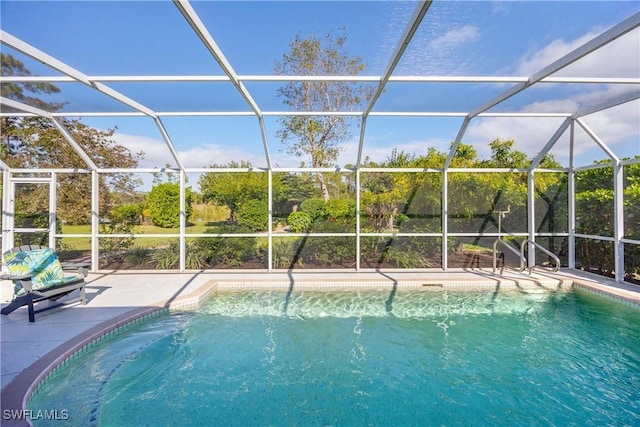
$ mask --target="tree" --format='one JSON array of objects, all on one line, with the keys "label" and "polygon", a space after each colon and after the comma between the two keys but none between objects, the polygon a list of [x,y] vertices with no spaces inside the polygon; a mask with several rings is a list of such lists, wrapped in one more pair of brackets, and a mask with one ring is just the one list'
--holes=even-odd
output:
[{"label": "tree", "polygon": [[[340,150],[339,144],[351,136],[349,129],[354,119],[343,116],[286,116],[278,120],[282,128],[278,133],[279,138],[288,145],[288,152],[298,157],[310,156],[312,168],[332,167],[335,163]],[[350,57],[346,52],[346,36],[335,37],[330,33],[322,38],[314,36],[304,39],[298,34],[290,43],[290,52],[283,55],[282,61],[275,64],[275,73],[279,75],[305,75],[309,76],[322,75],[330,76],[347,75],[357,75],[366,68],[360,57]],[[300,112],[327,112],[350,111],[372,96],[373,90],[372,86],[359,86],[352,82],[324,81],[293,81],[279,88],[277,92],[285,104]],[[322,173],[317,173],[317,179],[325,201],[331,197]]]},{"label": "tree", "polygon": [[[84,169],[88,166],[64,138],[50,119],[41,117],[12,117],[1,118],[1,143],[0,158],[12,168],[60,168]],[[115,130],[100,130],[87,126],[79,121],[60,118],[60,123],[99,168],[135,168],[143,157],[143,152],[134,153],[111,139]],[[75,224],[88,222],[90,216],[81,213],[90,212],[91,192],[91,175],[80,173],[58,175],[58,218],[63,222]],[[47,102],[36,97],[60,92],[57,87],[48,83],[8,83],[2,85],[2,95],[47,111],[59,111],[65,104]],[[105,218],[113,207],[113,194],[132,194],[138,182],[128,174],[115,173],[101,176],[100,185],[100,215]],[[22,63],[11,56],[2,54],[2,75],[31,75]],[[33,197],[46,197],[34,194]]]},{"label": "tree", "polygon": [[[179,183],[166,182],[153,187],[149,193],[148,198],[148,206],[150,218],[154,225],[165,228],[174,228],[180,226],[180,187]],[[187,187],[185,190],[185,210],[187,220],[191,217],[192,209],[191,190]]]},{"label": "tree", "polygon": [[511,168],[525,168],[531,163],[526,153],[513,149],[516,140],[510,139],[503,140],[498,138],[489,143],[489,146],[492,152],[491,159],[481,163],[485,163],[489,167],[493,167],[500,168],[504,167]]},{"label": "tree", "polygon": [[[62,103],[54,103],[46,102],[37,97],[26,94],[30,93],[35,95],[40,94],[48,94],[59,93],[59,88],[52,84],[47,82],[38,82],[34,83],[25,83],[21,84],[11,83],[3,83],[0,88],[1,96],[11,99],[51,112],[60,110],[64,104]],[[0,53],[0,62],[3,76],[31,76],[30,71],[26,69],[23,63],[10,55]],[[14,118],[3,118],[3,121],[10,121],[18,119]]]},{"label": "tree", "polygon": [[[229,221],[234,222],[240,205],[250,200],[263,200],[266,204],[268,192],[268,175],[265,173],[243,172],[231,173],[213,173],[202,174],[199,179],[199,187],[205,202],[213,202],[222,206],[227,206],[230,210],[230,216]],[[212,168],[235,168],[250,169],[252,166],[250,162],[246,161],[237,162],[232,160],[228,165],[213,165]],[[274,178],[273,182],[274,204],[282,198],[282,186],[278,180]]]}]

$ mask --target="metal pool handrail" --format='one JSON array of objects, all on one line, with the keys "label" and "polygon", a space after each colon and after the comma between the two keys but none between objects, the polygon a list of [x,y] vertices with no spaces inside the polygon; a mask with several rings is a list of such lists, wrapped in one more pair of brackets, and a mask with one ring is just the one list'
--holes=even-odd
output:
[{"label": "metal pool handrail", "polygon": [[[522,251],[518,252],[518,250],[511,245],[504,241],[500,239],[496,239],[493,244],[493,274],[496,270],[497,260],[497,247],[499,242],[504,246],[510,250],[519,257],[520,261],[520,267],[518,271],[521,272],[526,268],[526,259]],[[503,260],[502,266],[500,270],[500,274],[503,274],[505,264]]]},{"label": "metal pool handrail", "polygon": [[[554,273],[558,271],[560,266],[560,261],[558,257],[552,252],[536,242],[528,239],[526,239],[521,243],[520,252],[524,259],[525,244],[529,243],[533,245],[554,259],[555,265],[553,269]],[[534,265],[528,268],[529,273],[538,266]]]}]

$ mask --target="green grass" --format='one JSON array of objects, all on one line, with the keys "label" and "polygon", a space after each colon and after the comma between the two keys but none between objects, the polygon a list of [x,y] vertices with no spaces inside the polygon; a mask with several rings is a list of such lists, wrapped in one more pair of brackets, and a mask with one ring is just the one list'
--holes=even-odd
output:
[{"label": "green grass", "polygon": [[468,244],[467,245],[466,243],[462,245],[463,251],[487,252],[491,253],[493,250],[492,248],[478,245]]},{"label": "green grass", "polygon": [[[208,230],[214,230],[225,224],[221,222],[217,223],[203,221],[191,222],[187,223],[186,230],[186,234],[195,234],[204,233]],[[133,233],[138,234],[179,234],[179,228],[163,228],[151,225],[140,225],[133,227]],[[69,249],[84,250],[90,250],[90,243],[88,238],[75,238],[71,237],[63,237],[63,242]],[[167,243],[167,238],[159,237],[152,237],[146,238],[143,237],[135,239],[135,245],[139,247],[152,247],[162,245]],[[91,225],[62,225],[61,230],[63,235],[78,234],[91,234]],[[173,240],[178,238],[169,238]]]}]

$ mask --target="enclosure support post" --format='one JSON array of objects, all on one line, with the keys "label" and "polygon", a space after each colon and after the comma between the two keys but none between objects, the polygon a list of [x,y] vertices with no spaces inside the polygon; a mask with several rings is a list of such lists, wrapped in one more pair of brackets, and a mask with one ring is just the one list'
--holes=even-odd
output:
[{"label": "enclosure support post", "polygon": [[[534,171],[530,169],[527,174],[527,210],[528,238],[529,242],[535,242],[535,192]],[[536,265],[535,252],[535,246],[528,242],[528,266],[531,268]]]},{"label": "enclosure support post", "polygon": [[91,192],[92,196],[91,203],[91,270],[95,271],[99,269],[99,240],[98,236],[99,230],[99,176],[97,170],[92,170],[91,175],[91,185],[92,189]]},{"label": "enclosure support post", "polygon": [[575,233],[576,224],[575,195],[575,185],[574,156],[574,130],[575,124],[573,119],[571,123],[570,134],[569,161],[568,180],[568,229],[569,233],[568,242],[568,267],[572,269],[576,269],[576,256]]},{"label": "enclosure support post", "polygon": [[356,256],[355,265],[356,271],[360,271],[360,257],[361,251],[360,249],[361,235],[361,176],[359,164],[356,168],[356,228]]},{"label": "enclosure support post", "polygon": [[448,219],[448,173],[446,169],[444,169],[442,177],[443,181],[442,188],[442,198],[441,203],[442,209],[441,213],[442,219],[442,254],[441,252],[442,268],[447,271],[448,266],[448,225],[447,227]]},{"label": "enclosure support post", "polygon": [[186,187],[186,178],[184,169],[181,168],[179,172],[179,191],[180,203],[179,201],[180,217],[179,230],[180,234],[179,238],[180,254],[179,265],[180,271],[186,271],[186,240],[185,236],[186,230]]},{"label": "enclosure support post", "polygon": [[616,161],[614,168],[614,252],[614,258],[615,278],[618,283],[624,281],[624,243],[620,240],[624,238],[624,201],[623,197],[624,185],[623,166],[620,161]]},{"label": "enclosure support post", "polygon": [[273,256],[272,252],[273,246],[273,187],[273,171],[269,166],[268,173],[268,231],[267,264],[267,268],[270,273],[273,269]]},{"label": "enclosure support post", "polygon": [[13,192],[13,186],[11,182],[12,173],[7,169],[3,169],[2,204],[2,253],[14,247],[14,228],[15,206]]},{"label": "enclosure support post", "polygon": [[56,172],[51,172],[50,176],[49,191],[49,226],[48,247],[56,249],[56,236],[55,236],[57,228],[57,189],[56,191],[57,183],[57,176]]}]

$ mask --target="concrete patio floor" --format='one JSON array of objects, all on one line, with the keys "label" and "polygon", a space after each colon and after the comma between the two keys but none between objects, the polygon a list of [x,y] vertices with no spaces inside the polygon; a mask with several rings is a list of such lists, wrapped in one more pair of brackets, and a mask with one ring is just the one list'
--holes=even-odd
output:
[{"label": "concrete patio floor", "polygon": [[[303,289],[317,287],[324,283],[332,283],[336,287],[349,287],[355,284],[388,287],[425,283],[438,284],[454,287],[472,283],[487,287],[506,288],[516,286],[538,286],[551,287],[573,283],[622,301],[640,307],[640,286],[617,283],[602,277],[571,270],[562,270],[558,273],[536,272],[532,275],[507,270],[503,276],[492,274],[491,269],[479,270],[462,270],[438,270],[423,272],[345,272],[341,271],[321,272],[277,272],[249,271],[245,273],[204,272],[190,273],[142,272],[93,273],[88,275],[86,290],[88,302],[85,306],[80,304],[36,314],[36,322],[28,323],[27,310],[24,306],[7,316],[0,316],[2,410],[9,404],[7,387],[28,370],[32,369],[48,355],[54,354],[88,331],[97,330],[114,321],[124,322],[130,317],[145,308],[163,306],[180,297],[195,293],[206,285],[210,287],[214,285],[222,287],[249,288],[279,286]],[[2,306],[11,300],[14,285],[8,281],[0,281]]]}]

